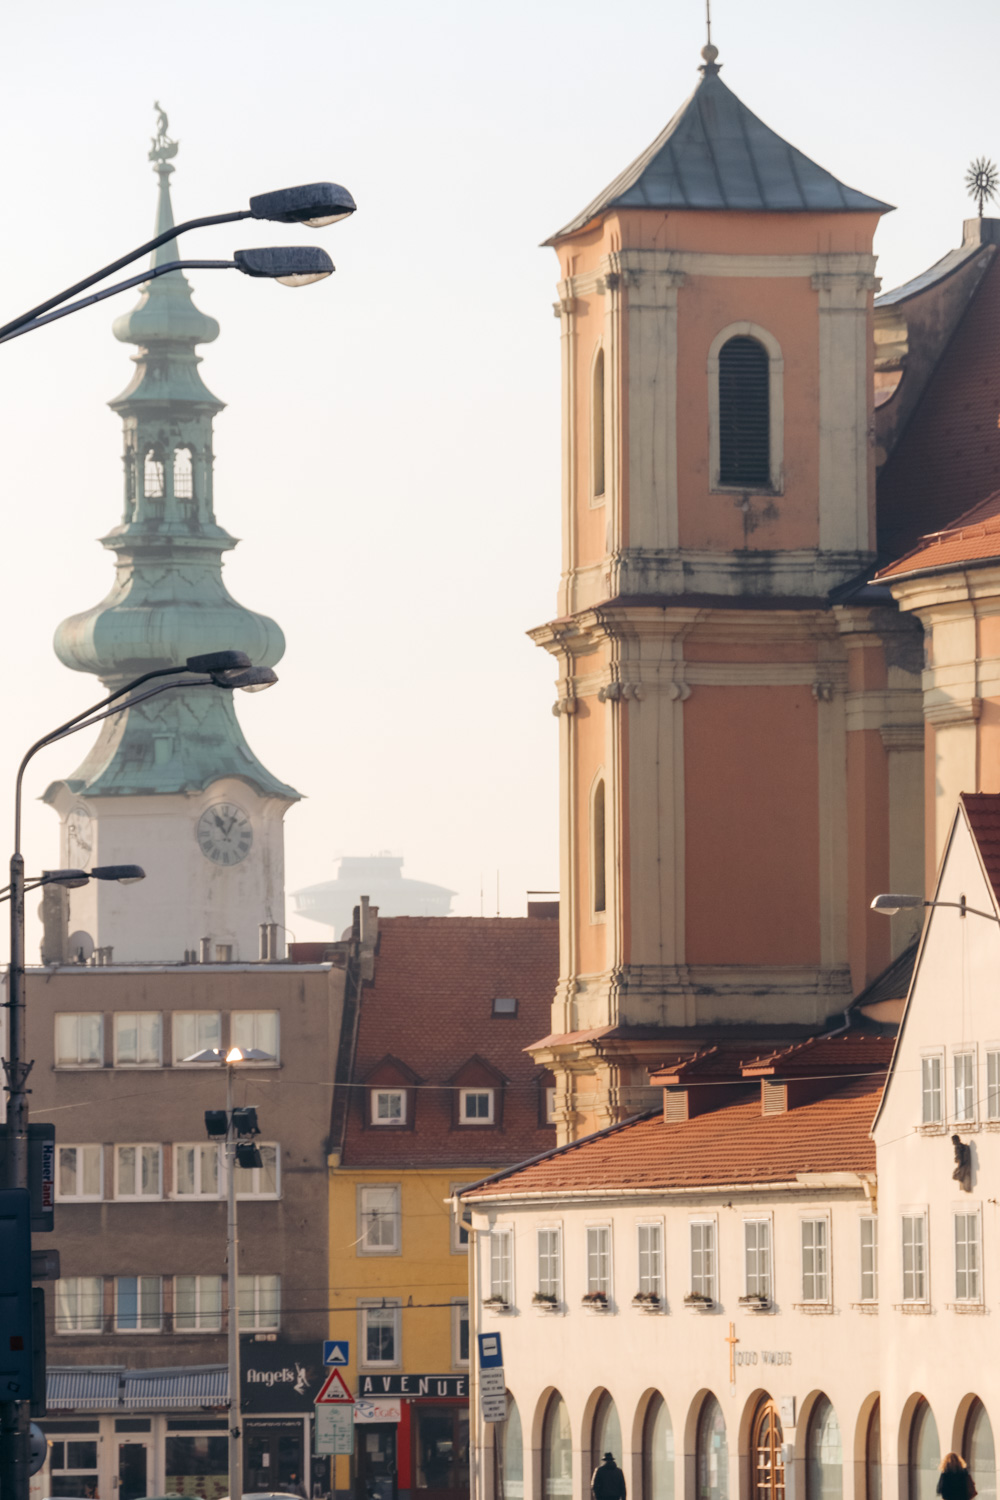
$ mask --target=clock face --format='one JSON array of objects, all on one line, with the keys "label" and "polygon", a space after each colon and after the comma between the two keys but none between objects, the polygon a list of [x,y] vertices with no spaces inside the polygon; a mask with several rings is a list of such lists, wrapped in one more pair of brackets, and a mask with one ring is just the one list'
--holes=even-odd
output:
[{"label": "clock face", "polygon": [[68,865],[72,868],[85,868],[89,865],[93,851],[93,824],[88,810],[82,805],[76,805],[69,813],[66,820],[67,851]]},{"label": "clock face", "polygon": [[228,866],[240,863],[250,851],[253,841],[253,832],[250,820],[246,813],[235,804],[220,802],[210,806],[202,813],[197,826],[197,838],[202,854],[215,863]]}]

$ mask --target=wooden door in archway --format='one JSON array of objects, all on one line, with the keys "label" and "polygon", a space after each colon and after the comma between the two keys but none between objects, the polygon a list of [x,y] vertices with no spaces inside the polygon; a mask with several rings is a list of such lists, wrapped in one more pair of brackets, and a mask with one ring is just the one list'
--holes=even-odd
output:
[{"label": "wooden door in archway", "polygon": [[752,1450],[753,1466],[753,1500],[785,1500],[785,1480],[782,1456],[782,1431],[778,1413],[772,1400],[766,1400],[761,1403],[754,1417]]}]

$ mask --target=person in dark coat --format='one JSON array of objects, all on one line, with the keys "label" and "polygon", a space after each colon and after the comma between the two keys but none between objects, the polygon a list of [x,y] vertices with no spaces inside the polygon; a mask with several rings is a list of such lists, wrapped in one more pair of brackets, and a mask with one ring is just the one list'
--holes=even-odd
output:
[{"label": "person in dark coat", "polygon": [[949,1452],[943,1459],[940,1465],[939,1479],[937,1485],[937,1494],[944,1500],[971,1500],[978,1494],[971,1475],[962,1457],[954,1452]]},{"label": "person in dark coat", "polygon": [[594,1500],[627,1500],[627,1489],[623,1472],[616,1463],[612,1452],[606,1452],[602,1463],[595,1470],[591,1480],[591,1492]]}]

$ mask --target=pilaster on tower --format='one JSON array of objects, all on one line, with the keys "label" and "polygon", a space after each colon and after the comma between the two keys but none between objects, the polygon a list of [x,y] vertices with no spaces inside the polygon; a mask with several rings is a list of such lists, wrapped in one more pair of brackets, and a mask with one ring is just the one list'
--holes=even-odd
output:
[{"label": "pilaster on tower", "polygon": [[[300,795],[261,766],[242,735],[231,693],[182,687],[107,721],[77,771],[50,786],[45,796],[62,820],[62,863],[71,867],[137,861],[148,871],[145,883],[124,889],[95,882],[71,894],[70,927],[120,960],[178,959],[208,938],[210,958],[254,959],[260,922],[284,922],[283,815]],[[66,667],[98,676],[109,691],[142,673],[212,650],[243,649],[257,665],[273,666],[284,653],[284,638],[276,622],[237,603],[222,582],[222,555],[238,543],[215,519],[212,422],[224,405],[202,382],[196,346],[216,339],[220,325],[195,306],[186,277],[176,271],[147,284],[137,305],[112,325],[116,339],[138,346],[132,380],[110,404],[124,423],[124,500],[121,520],[101,541],[115,558],[115,582],[103,602],[62,622],[55,634],[55,651]],[[158,180],[157,235],[174,226],[169,182],[177,149],[162,112],[150,155]],[[152,265],[179,259],[176,240],[154,251]]]},{"label": "pilaster on tower", "polygon": [[558,662],[561,799],[561,970],[550,1034],[534,1052],[556,1075],[560,1140],[615,1121],[648,1098],[647,1064],[728,1028],[759,1038],[799,1035],[838,1013],[908,937],[865,911],[871,894],[919,876],[920,758],[920,634],[865,583],[874,568],[873,357],[874,229],[888,205],[846,186],[771,131],[721,81],[714,47],[707,49],[698,87],[648,149],[549,243],[558,254],[563,393],[563,559],[557,618],[531,634]]}]

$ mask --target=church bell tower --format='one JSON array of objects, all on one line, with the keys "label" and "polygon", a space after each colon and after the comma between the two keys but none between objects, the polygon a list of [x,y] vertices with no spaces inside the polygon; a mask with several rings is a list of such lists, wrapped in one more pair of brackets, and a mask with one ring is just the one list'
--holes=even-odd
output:
[{"label": "church bell tower", "polygon": [[[283,816],[300,795],[265,769],[245,742],[229,692],[180,687],[107,721],[80,767],[44,794],[61,819],[61,864],[70,867],[139,862],[148,878],[127,888],[96,882],[70,893],[70,929],[100,948],[112,948],[114,961],[173,960],[199,949],[212,959],[248,960],[257,957],[259,924],[284,922]],[[148,670],[183,662],[192,655],[223,649],[245,650],[255,665],[273,666],[283,655],[284,640],[277,623],[236,603],[222,580],[222,555],[238,543],[216,520],[213,489],[213,421],[224,406],[202,382],[196,346],[216,339],[220,325],[195,307],[186,277],[176,271],[147,284],[135,308],[114,321],[115,338],[137,346],[133,379],[111,405],[124,427],[124,507],[121,521],[101,541],[115,558],[115,583],[103,602],[62,622],[55,635],[55,653],[69,669],[95,674],[109,692]],[[169,182],[177,150],[162,113],[150,156],[159,184],[156,235],[174,226]],[[176,240],[154,251],[154,266],[180,258]]]}]

